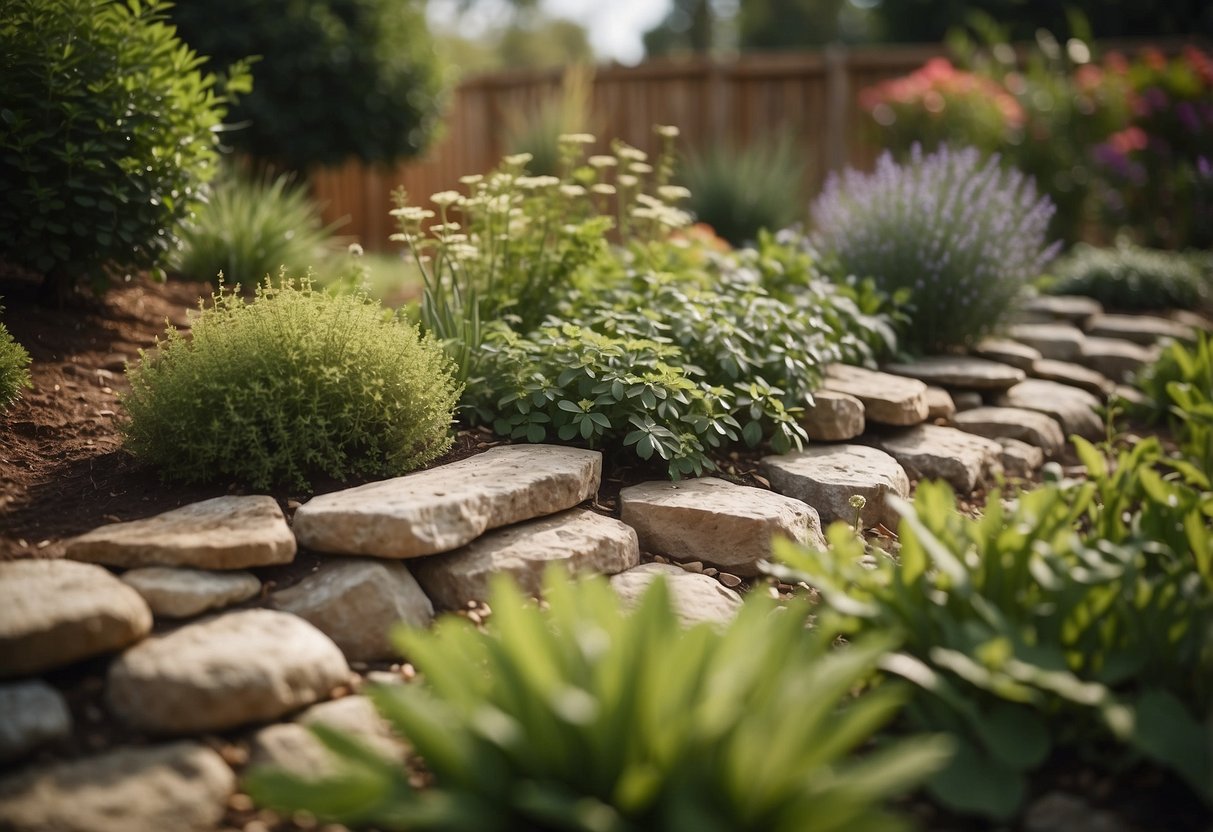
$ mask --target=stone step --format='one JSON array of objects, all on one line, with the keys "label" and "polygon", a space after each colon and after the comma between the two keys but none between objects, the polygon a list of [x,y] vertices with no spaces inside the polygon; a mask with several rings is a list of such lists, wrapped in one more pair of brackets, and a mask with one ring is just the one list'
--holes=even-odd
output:
[{"label": "stone step", "polygon": [[575,506],[597,493],[601,475],[600,452],[554,445],[514,445],[497,447],[476,456],[409,475],[315,497],[295,511],[294,530],[300,544],[320,552],[394,558],[410,558],[454,550],[491,529],[550,514]]},{"label": "stone step", "polygon": [[673,607],[683,625],[688,627],[703,623],[723,625],[729,622],[741,606],[741,596],[734,590],[726,587],[712,577],[687,571],[678,566],[653,562],[640,565],[610,577],[610,585],[626,606],[635,606],[651,583],[660,576],[666,583]]},{"label": "stone step", "polygon": [[1048,415],[1037,411],[1011,407],[987,406],[959,413],[953,418],[954,426],[964,431],[990,439],[999,440],[1003,438],[1016,439],[1040,448],[1044,454],[1050,457],[1059,456],[1064,449],[1065,437],[1058,422]]},{"label": "stone step", "polygon": [[920,423],[926,419],[929,411],[926,399],[926,384],[917,380],[881,372],[836,363],[826,366],[826,375],[822,385],[824,389],[849,394],[864,403],[866,422],[902,426]]},{"label": "stone step", "polygon": [[917,379],[926,383],[945,387],[975,390],[1004,390],[1023,380],[1026,376],[1023,370],[1013,366],[984,358],[968,356],[930,356],[907,362],[898,362],[886,364],[883,369],[887,372]]},{"label": "stone step", "polygon": [[1103,400],[1114,390],[1115,384],[1102,374],[1090,368],[1074,363],[1042,358],[1035,362],[1029,372],[1032,377],[1053,381],[1079,388],[1087,391]]},{"label": "stone step", "polygon": [[1098,439],[1104,435],[1104,422],[1098,411],[1100,407],[1100,400],[1087,391],[1057,382],[1039,379],[1027,379],[999,396],[995,401],[998,406],[1017,407],[1044,413],[1058,421],[1067,437],[1076,434],[1088,439]]},{"label": "stone step", "polygon": [[895,459],[883,451],[862,444],[813,445],[802,451],[781,455],[763,457],[759,468],[776,492],[801,500],[815,508],[824,525],[838,520],[854,523],[857,511],[851,504],[851,498],[857,495],[864,498],[865,504],[861,512],[861,523],[866,529],[881,524],[890,529],[896,529],[900,516],[886,503],[885,496],[891,494],[904,498],[909,496],[909,480],[905,471]]},{"label": "stone step", "polygon": [[928,419],[933,421],[939,419],[948,420],[958,411],[955,401],[951,393],[941,387],[928,386],[927,394],[928,408]]},{"label": "stone step", "polygon": [[814,405],[806,407],[801,423],[810,439],[817,441],[845,441],[861,435],[865,428],[865,409],[863,403],[857,398],[848,394],[822,388],[813,394]]},{"label": "stone step", "polygon": [[1026,372],[1030,370],[1034,362],[1042,358],[1040,351],[1033,347],[1021,342],[1007,338],[987,338],[980,341],[972,351],[979,357],[1016,367]]},{"label": "stone step", "polygon": [[150,566],[182,566],[206,569],[239,569],[292,562],[296,551],[296,542],[276,501],[270,496],[225,496],[192,504],[148,518],[103,526],[66,542],[66,553],[69,558],[126,568]]},{"label": "stone step", "polygon": [[461,609],[470,601],[483,602],[488,600],[491,579],[500,573],[512,576],[523,592],[536,597],[541,592],[543,575],[549,565],[560,564],[572,574],[612,574],[635,566],[639,561],[639,548],[635,530],[620,521],[588,510],[572,509],[561,513],[496,530],[455,551],[418,559],[410,564],[421,586],[437,606],[448,609]]},{"label": "stone step", "polygon": [[1146,347],[1123,339],[1089,336],[1084,339],[1076,360],[1080,363],[1100,373],[1115,383],[1121,383],[1144,366],[1155,361],[1160,353],[1156,347]]},{"label": "stone step", "polygon": [[1010,327],[1008,333],[1011,338],[1031,347],[1040,353],[1041,357],[1063,361],[1073,361],[1079,357],[1085,336],[1083,330],[1068,324],[1017,324]]},{"label": "stone step", "polygon": [[874,444],[897,460],[910,476],[920,479],[943,479],[962,495],[970,493],[1001,469],[1000,461],[1001,447],[997,442],[955,428],[932,425],[919,425],[911,428],[872,437]]},{"label": "stone step", "polygon": [[1022,310],[1043,315],[1053,319],[1082,326],[1088,319],[1103,314],[1103,306],[1095,299],[1079,295],[1038,295],[1024,301],[1021,306]]},{"label": "stone step", "polygon": [[1165,338],[1189,342],[1194,341],[1196,334],[1192,327],[1167,318],[1144,315],[1102,314],[1092,318],[1087,322],[1086,329],[1088,335],[1092,336],[1123,339],[1144,346],[1149,346]]},{"label": "stone step", "polygon": [[156,618],[189,618],[209,610],[220,609],[255,597],[261,591],[261,581],[252,573],[242,570],[221,572],[188,568],[160,567],[141,567],[122,573],[121,580],[136,590],[145,599]]},{"label": "stone step", "polygon": [[780,536],[821,548],[826,546],[817,511],[803,501],[762,489],[734,484],[713,477],[674,482],[649,482],[625,488],[620,492],[621,520],[635,529],[642,549],[680,561],[699,561],[739,575],[750,576],[759,574],[758,562],[770,559],[772,537]]}]

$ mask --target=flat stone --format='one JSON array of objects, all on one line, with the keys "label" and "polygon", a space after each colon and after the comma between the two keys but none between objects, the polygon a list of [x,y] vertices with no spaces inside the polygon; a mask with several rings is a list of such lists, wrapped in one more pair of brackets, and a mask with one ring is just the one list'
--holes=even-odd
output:
[{"label": "flat stone", "polygon": [[1021,305],[1022,310],[1044,314],[1054,319],[1080,325],[1088,319],[1103,313],[1103,306],[1095,299],[1079,295],[1040,295],[1026,299]]},{"label": "flat stone", "polygon": [[118,650],[146,636],[152,628],[152,613],[139,594],[100,566],[64,560],[16,560],[0,562],[0,667],[0,678],[29,675],[60,667],[81,659]]},{"label": "flat stone", "polygon": [[127,725],[152,733],[192,733],[223,730],[245,724],[270,720],[328,697],[333,688],[348,681],[350,670],[340,650],[328,637],[302,618],[283,612],[255,609],[221,614],[151,638],[125,652],[109,666],[106,695],[111,710]]},{"label": "flat stone", "polygon": [[1034,363],[1042,358],[1040,351],[1029,345],[1007,338],[986,338],[979,342],[973,350],[976,355],[983,358],[1016,367],[1029,373]]},{"label": "flat stone", "polygon": [[162,567],[142,567],[125,572],[121,577],[122,581],[135,589],[147,602],[156,617],[187,618],[212,609],[218,609],[252,598],[260,592],[261,582],[257,577],[246,571],[219,572],[186,568]]},{"label": "flat stone", "polygon": [[660,576],[665,579],[673,607],[683,625],[687,627],[703,623],[718,625],[728,624],[742,604],[741,596],[712,577],[687,571],[672,564],[646,563],[610,577],[611,586],[626,605],[632,606],[638,602],[651,583]]},{"label": "flat stone", "polygon": [[1056,382],[1039,379],[1027,379],[1004,393],[995,401],[998,406],[1025,408],[1047,414],[1058,421],[1066,436],[1075,434],[1090,439],[1098,439],[1104,435],[1104,423],[1098,412],[1100,400],[1085,390]]},{"label": "flat stone", "polygon": [[207,569],[239,569],[292,562],[296,549],[295,540],[276,501],[269,496],[224,496],[189,505],[144,519],[102,526],[67,542],[66,553],[69,558],[126,568],[149,566],[183,566]]},{"label": "flat stone", "polygon": [[836,363],[826,366],[826,376],[822,385],[824,389],[848,394],[860,400],[865,407],[865,419],[869,422],[894,425],[910,425],[920,423],[927,418],[926,384],[918,380]]},{"label": "flat stone", "polygon": [[200,743],[183,741],[158,746],[120,749],[97,756],[22,771],[0,782],[0,814],[4,829],[14,832],[212,832],[225,815],[227,801],[236,788],[236,777],[217,752]]},{"label": "flat stone", "polygon": [[985,390],[1004,390],[1023,380],[1026,376],[1023,370],[1013,366],[984,358],[969,356],[930,356],[907,362],[898,362],[885,365],[886,372],[918,379],[929,384],[966,389]]},{"label": "flat stone", "polygon": [[648,482],[622,489],[620,493],[621,520],[635,529],[644,550],[680,561],[698,561],[744,576],[758,575],[758,562],[770,559],[772,538],[780,536],[821,548],[826,546],[817,511],[803,501],[759,488],[737,485],[715,478],[702,478],[676,482]]},{"label": "flat stone", "polygon": [[953,401],[957,412],[968,410],[983,406],[984,401],[981,395],[975,391],[955,391],[952,395]]},{"label": "flat stone", "polygon": [[1015,324],[1009,330],[1010,337],[1035,349],[1041,353],[1041,357],[1065,361],[1075,360],[1079,356],[1085,336],[1082,330],[1069,324]]},{"label": "flat stone", "polygon": [[801,423],[810,439],[818,441],[844,441],[863,434],[865,426],[865,409],[863,403],[857,398],[848,394],[831,390],[822,389],[813,393],[814,405],[807,407]]},{"label": "flat stone", "polygon": [[334,641],[349,661],[370,661],[395,658],[399,655],[391,640],[391,630],[398,621],[419,628],[427,627],[433,619],[433,605],[407,567],[402,562],[353,558],[327,561],[296,585],[273,594],[272,601],[277,608],[304,618]]},{"label": "flat stone", "polygon": [[301,544],[315,550],[338,554],[359,554],[396,558],[415,557],[449,551],[468,543],[490,529],[554,513],[577,505],[597,493],[601,472],[600,452],[553,445],[513,445],[498,447],[457,462],[405,476],[316,497],[300,507],[294,515],[294,530]]},{"label": "flat stone", "polygon": [[1086,327],[1087,335],[1092,336],[1121,339],[1145,346],[1151,345],[1165,338],[1188,342],[1195,341],[1195,332],[1192,327],[1168,318],[1144,315],[1102,314],[1089,320]]},{"label": "flat stone", "polygon": [[943,388],[934,386],[928,386],[927,394],[928,408],[928,419],[932,421],[938,419],[949,419],[956,411],[956,404],[951,394]]},{"label": "flat stone", "polygon": [[953,428],[933,425],[921,425],[875,438],[876,445],[896,459],[912,477],[920,479],[943,479],[961,494],[970,494],[993,473],[1000,469],[1001,446],[995,441]]},{"label": "flat stone", "polygon": [[41,746],[68,737],[72,729],[72,719],[65,699],[56,689],[40,680],[30,680],[0,685],[0,757],[0,763],[18,759]]},{"label": "flat stone", "polygon": [[1058,456],[1064,449],[1065,437],[1058,422],[1048,415],[1037,411],[1011,407],[981,407],[958,414],[954,418],[954,425],[961,430],[991,439],[1011,438],[1020,440],[1040,448],[1049,457]]},{"label": "flat stone", "polygon": [[1116,387],[1109,379],[1096,371],[1078,364],[1047,359],[1041,359],[1034,363],[1030,373],[1033,377],[1054,381],[1082,389],[1104,399]]},{"label": "flat stone", "polygon": [[420,559],[411,564],[419,582],[436,604],[447,609],[461,608],[469,601],[483,602],[488,599],[491,579],[498,574],[509,574],[523,592],[533,597],[541,594],[543,574],[550,565],[559,564],[571,574],[611,574],[631,568],[639,562],[639,548],[635,531],[620,521],[588,510],[572,509],[558,514],[496,530],[453,552]]},{"label": "flat stone", "polygon": [[1170,319],[1182,325],[1198,331],[1213,332],[1213,320],[1199,313],[1188,310],[1172,310],[1169,314]]},{"label": "flat stone", "polygon": [[856,511],[850,504],[851,497],[857,495],[865,498],[866,504],[861,513],[861,522],[865,528],[882,524],[891,529],[895,529],[900,517],[886,502],[885,495],[890,494],[905,498],[909,496],[910,486],[906,472],[895,459],[883,451],[863,445],[845,444],[809,447],[800,452],[764,457],[759,467],[776,492],[801,500],[815,508],[824,524],[840,520],[851,524],[855,521]]},{"label": "flat stone", "polygon": [[1148,397],[1137,388],[1130,385],[1120,384],[1115,386],[1111,395],[1123,405],[1136,406],[1143,406],[1148,402]]},{"label": "flat stone", "polygon": [[996,439],[1002,447],[1000,461],[1006,474],[1012,477],[1025,478],[1029,477],[1044,465],[1044,452],[1038,447],[1016,439],[1000,437]]},{"label": "flat stone", "polygon": [[401,764],[407,759],[407,746],[392,730],[390,726],[378,713],[371,701],[366,696],[348,696],[312,706],[299,715],[294,722],[273,724],[257,731],[250,743],[249,765],[255,767],[271,765],[309,779],[317,779],[337,773],[332,754],[308,727],[322,725],[342,731],[367,745],[386,759]]},{"label": "flat stone", "polygon": [[1102,374],[1115,383],[1124,382],[1127,377],[1146,365],[1156,360],[1159,354],[1157,348],[1146,347],[1126,340],[1093,336],[1088,336],[1082,345],[1080,353],[1076,360]]}]

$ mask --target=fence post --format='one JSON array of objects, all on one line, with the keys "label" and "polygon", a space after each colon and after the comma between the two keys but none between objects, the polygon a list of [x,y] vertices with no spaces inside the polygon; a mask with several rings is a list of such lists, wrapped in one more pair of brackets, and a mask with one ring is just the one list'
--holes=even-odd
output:
[{"label": "fence post", "polygon": [[824,54],[827,93],[826,100],[826,116],[825,159],[828,172],[838,171],[845,167],[847,160],[847,140],[849,113],[849,92],[848,55],[845,47],[838,43],[832,43],[826,46]]}]

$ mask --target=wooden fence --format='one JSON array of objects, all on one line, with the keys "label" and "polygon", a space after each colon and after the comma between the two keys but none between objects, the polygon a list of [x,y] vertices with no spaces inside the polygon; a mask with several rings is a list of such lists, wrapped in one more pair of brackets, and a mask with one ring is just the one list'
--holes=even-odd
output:
[{"label": "wooden fence", "polygon": [[[864,138],[863,117],[856,103],[858,89],[911,71],[942,51],[942,47],[830,48],[820,52],[745,56],[734,61],[699,59],[649,62],[636,67],[605,66],[595,71],[590,103],[592,129],[603,141],[617,137],[651,153],[657,149],[652,126],[671,123],[681,128],[680,150],[705,147],[719,140],[742,144],[757,137],[788,132],[803,146],[807,194],[816,192],[827,172],[847,164],[867,164],[876,151]],[[328,221],[349,217],[340,230],[372,250],[389,250],[391,192],[402,185],[414,202],[426,200],[431,193],[457,187],[460,175],[489,171],[510,148],[504,146],[509,123],[536,111],[561,91],[560,71],[507,73],[468,79],[455,90],[446,116],[444,133],[425,156],[393,167],[370,168],[356,162],[311,172],[312,193],[324,206]]]}]

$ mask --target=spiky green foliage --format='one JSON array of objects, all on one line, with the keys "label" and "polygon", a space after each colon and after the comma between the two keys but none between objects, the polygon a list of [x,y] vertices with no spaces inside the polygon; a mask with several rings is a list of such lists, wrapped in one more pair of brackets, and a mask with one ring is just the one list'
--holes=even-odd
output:
[{"label": "spiky green foliage", "polygon": [[449,429],[458,392],[442,348],[409,324],[359,293],[335,295],[314,289],[308,278],[298,283],[281,278],[277,284],[262,283],[252,303],[222,290],[194,319],[191,339],[172,328],[152,352],[141,352],[141,361],[127,371],[132,390],[123,400],[131,418],[123,427],[128,450],[160,468],[166,477],[189,481],[232,479],[261,489],[280,484],[307,490],[315,477],[391,476],[405,473],[441,455],[450,445]]},{"label": "spiky green foliage", "polygon": [[[31,361],[29,354],[12,336],[1,320],[0,323],[0,413],[16,401],[22,389],[30,387],[31,383],[28,367]],[[3,313],[3,306],[0,306],[0,313]]]},{"label": "spiky green foliage", "polygon": [[1076,246],[1050,269],[1054,278],[1045,288],[1052,294],[1077,294],[1095,298],[1108,308],[1129,311],[1209,308],[1213,303],[1213,257],[1206,252],[1178,252],[1153,249],[1123,243],[1113,247],[1103,248],[1082,244]]},{"label": "spiky green foliage", "polygon": [[883,650],[878,642],[861,642],[839,652],[806,632],[798,615],[774,610],[769,599],[751,598],[728,626],[682,628],[663,582],[657,581],[629,613],[602,578],[576,583],[552,571],[545,582],[546,612],[525,601],[511,583],[498,581],[490,602],[494,614],[483,631],[452,615],[428,631],[401,631],[398,644],[423,673],[419,684],[375,688],[370,694],[382,713],[422,757],[435,782],[425,791],[412,790],[403,772],[336,731],[315,729],[341,763],[336,776],[316,784],[270,770],[252,775],[246,786],[260,803],[379,828],[489,832],[512,830],[754,832],[871,832],[905,828],[879,804],[915,785],[946,758],[945,746],[929,738],[895,744],[858,756],[853,753],[899,706],[903,691],[891,686],[855,700],[849,694],[872,671]]}]

